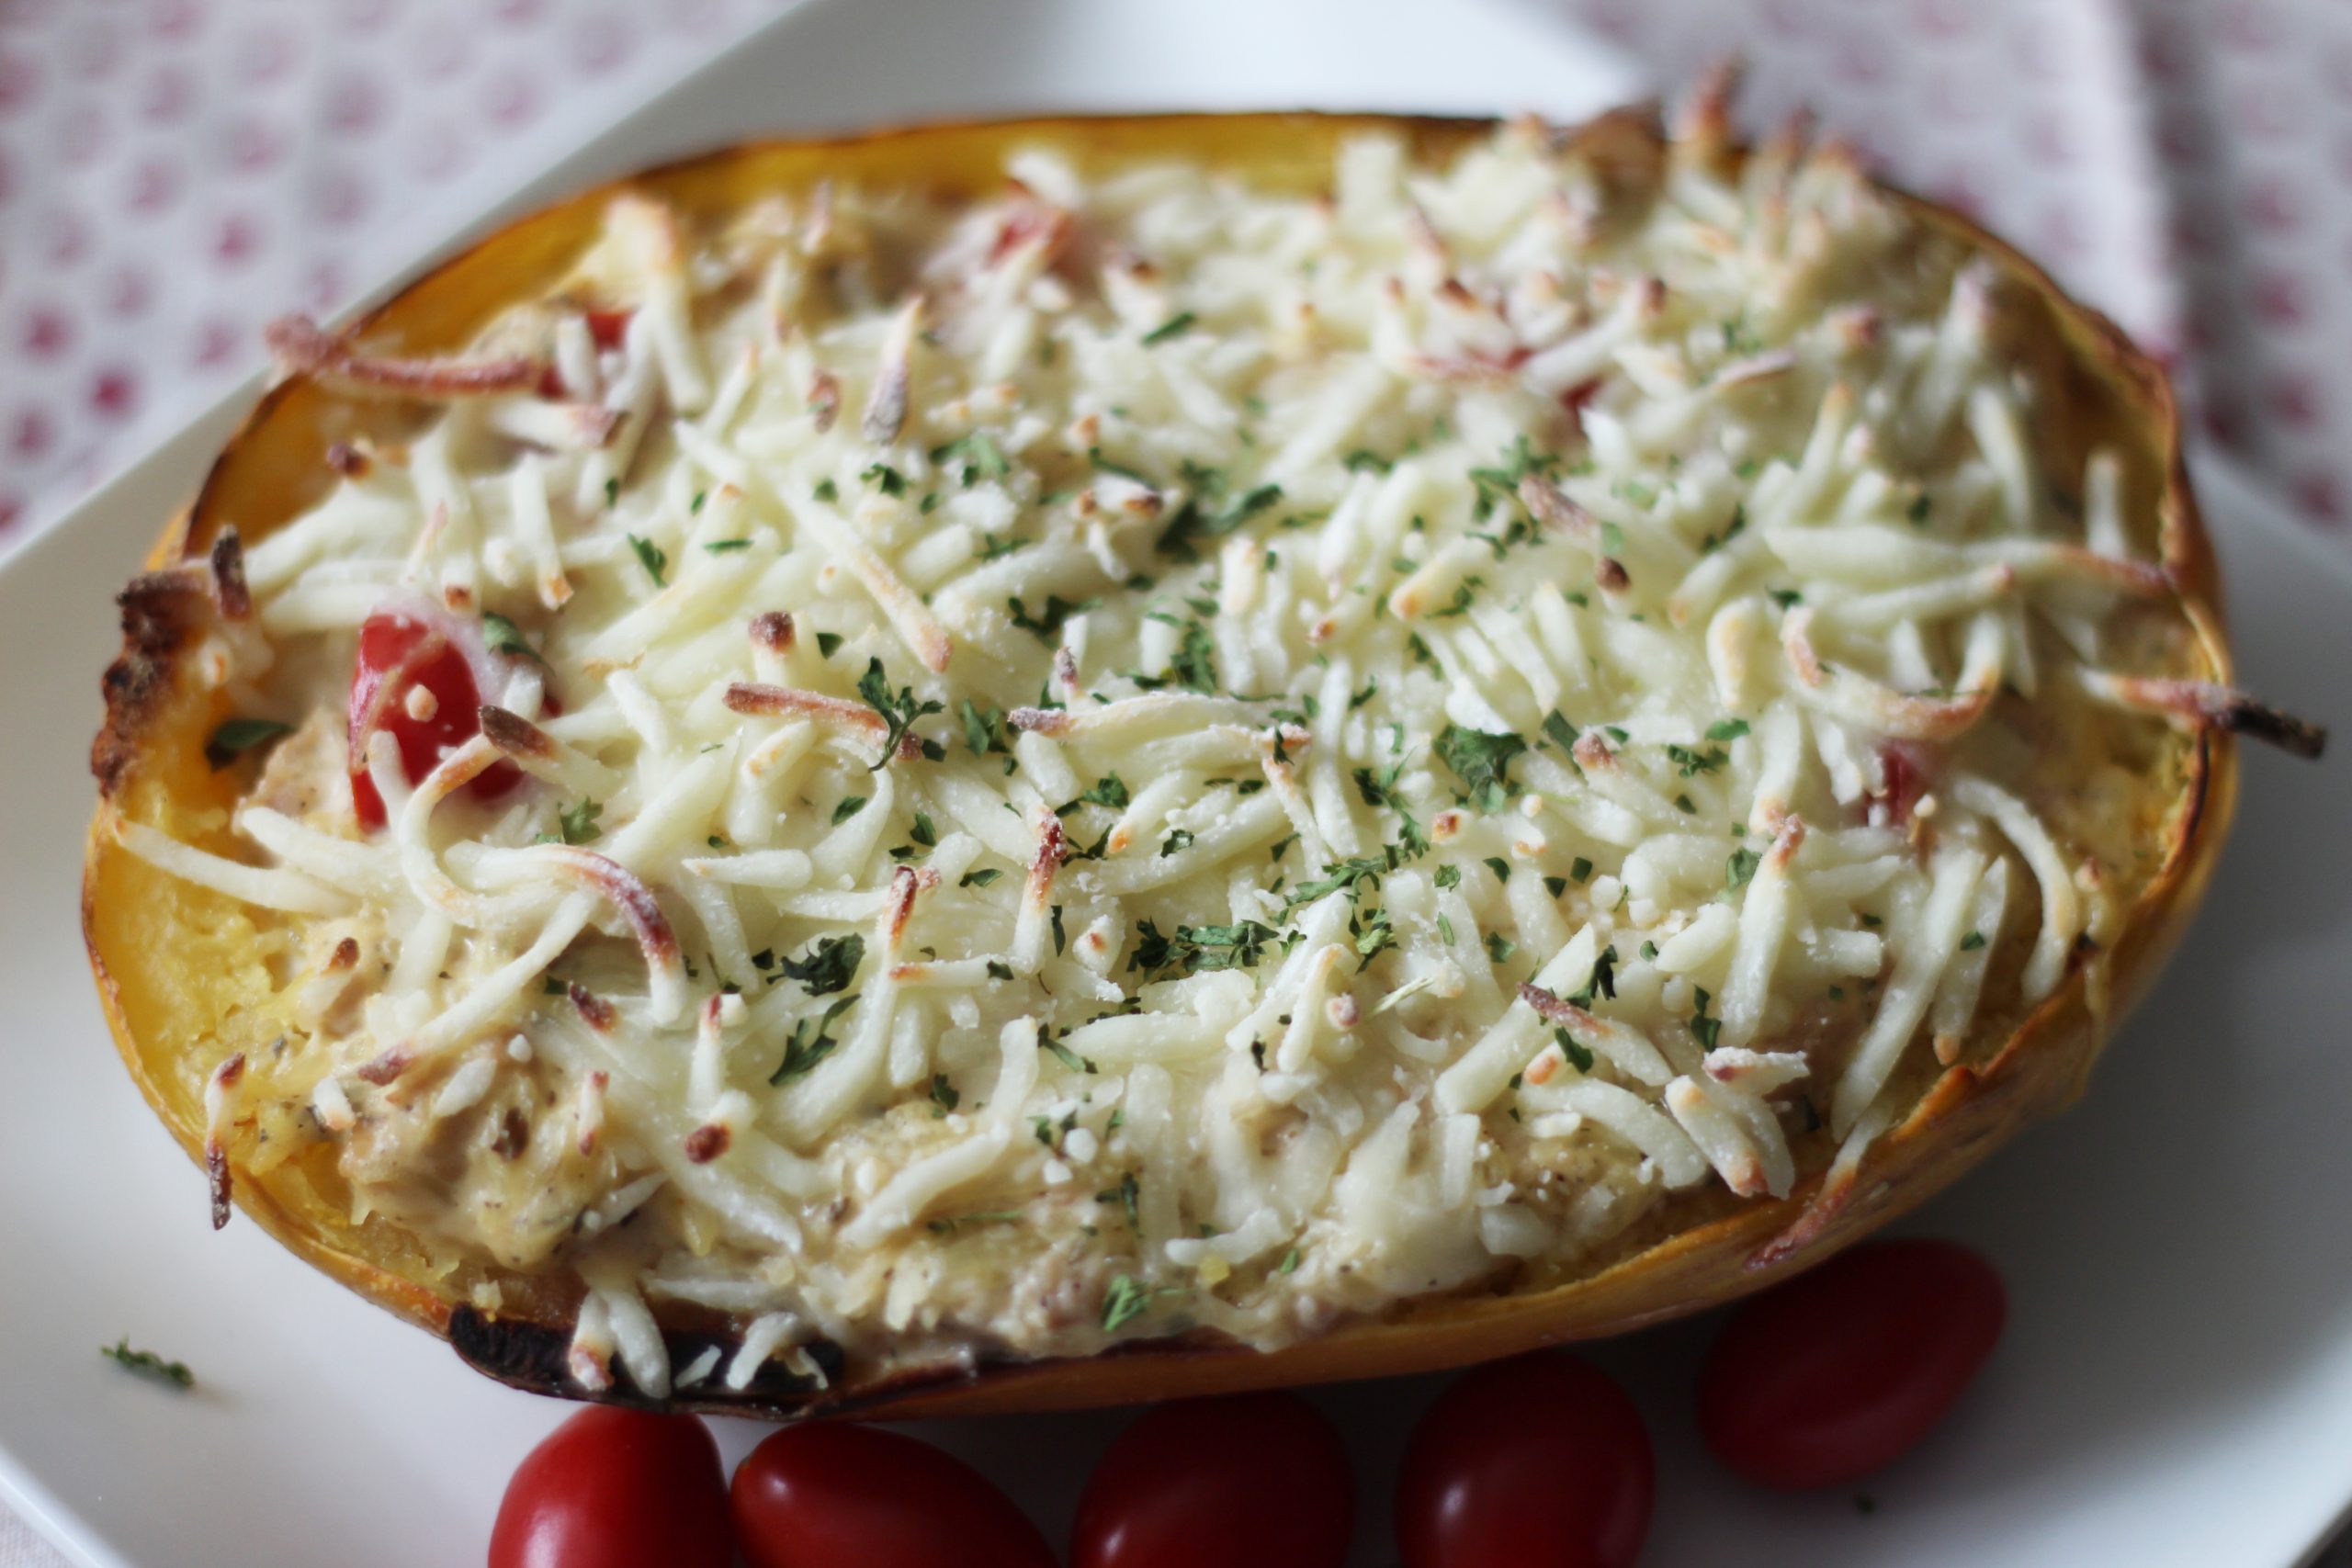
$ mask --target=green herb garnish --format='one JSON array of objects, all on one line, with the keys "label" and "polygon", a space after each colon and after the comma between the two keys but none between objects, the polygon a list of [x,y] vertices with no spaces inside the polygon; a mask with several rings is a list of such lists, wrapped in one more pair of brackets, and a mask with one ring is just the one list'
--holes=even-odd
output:
[{"label": "green herb garnish", "polygon": [[1028,614],[1022,599],[1015,597],[1008,601],[1010,617],[1016,627],[1029,632],[1051,648],[1058,646],[1060,630],[1069,616],[1097,608],[1100,600],[1066,601],[1058,595],[1049,595],[1042,613],[1034,616]]},{"label": "green herb garnish", "polygon": [[492,612],[484,612],[481,616],[486,648],[492,651],[526,659],[544,664],[544,658],[526,641],[516,624],[504,615]]},{"label": "green herb garnish", "polygon": [[1440,757],[1463,783],[1469,798],[1483,811],[1491,813],[1504,808],[1510,791],[1508,770],[1510,761],[1527,750],[1526,742],[1516,733],[1493,733],[1466,728],[1450,722],[1434,742]]},{"label": "green herb garnish", "polygon": [[1676,764],[1679,776],[1686,779],[1721,770],[1729,761],[1729,753],[1720,746],[1712,746],[1702,750],[1684,747],[1677,744],[1668,744],[1664,749],[1669,761]]},{"label": "green herb garnish", "polygon": [[1713,1050],[1720,1033],[1721,1020],[1709,1016],[1708,1010],[1711,1001],[1710,993],[1702,987],[1693,991],[1695,1010],[1689,1023],[1690,1029],[1702,1049]]},{"label": "green herb garnish", "polygon": [[783,1060],[769,1080],[772,1087],[779,1087],[809,1072],[833,1052],[839,1043],[830,1033],[830,1026],[838,1017],[855,1004],[856,997],[851,995],[832,1004],[820,1015],[797,1021],[787,1042]]},{"label": "green herb garnish", "polygon": [[220,771],[245,752],[291,732],[292,726],[270,719],[233,716],[217,727],[204,747],[203,755],[213,771]]},{"label": "green herb garnish", "polygon": [[1145,333],[1140,340],[1145,346],[1155,345],[1184,333],[1197,323],[1197,317],[1193,311],[1185,310],[1178,313]]},{"label": "green herb garnish", "polygon": [[983,706],[966,697],[960,701],[958,712],[967,746],[976,756],[992,753],[1011,754],[1011,740],[1003,711],[991,705]]},{"label": "green herb garnish", "polygon": [[[868,771],[878,771],[896,758],[901,742],[915,720],[944,711],[944,704],[935,700],[918,702],[910,687],[901,687],[893,696],[881,660],[874,657],[856,684],[861,698],[884,719],[888,730],[880,756]],[[944,752],[935,742],[923,741],[922,754],[934,761]]]},{"label": "green herb garnish", "polygon": [[1184,623],[1183,637],[1170,662],[1170,669],[1178,682],[1191,690],[1208,694],[1216,694],[1219,686],[1214,664],[1214,643],[1205,628],[1197,621],[1189,620]]},{"label": "green herb garnish", "polygon": [[1119,1205],[1124,1211],[1130,1228],[1139,1234],[1141,1228],[1139,1215],[1139,1181],[1133,1172],[1124,1174],[1117,1186],[1098,1192],[1094,1199],[1099,1203]]},{"label": "green herb garnish", "polygon": [[962,481],[967,487],[972,483],[975,475],[992,479],[1001,479],[1011,472],[1011,464],[992,437],[985,432],[973,432],[932,450],[929,457],[935,466],[958,461],[963,467]]},{"label": "green herb garnish", "polygon": [[99,1348],[101,1356],[139,1375],[185,1390],[194,1387],[195,1377],[186,1363],[166,1359],[152,1351],[132,1348],[125,1337],[115,1346]]},{"label": "green herb garnish", "polygon": [[1114,772],[1097,780],[1095,784],[1081,793],[1072,804],[1089,803],[1122,810],[1130,804],[1131,796],[1128,787]]},{"label": "green herb garnish", "polygon": [[668,561],[667,554],[650,541],[633,534],[628,534],[625,537],[641,565],[657,588],[666,587],[665,570]]},{"label": "green herb garnish", "polygon": [[1163,935],[1151,919],[1139,922],[1136,947],[1129,959],[1128,971],[1156,974],[1171,971],[1188,975],[1200,972],[1254,968],[1261,960],[1266,948],[1278,940],[1278,932],[1257,921],[1244,921],[1228,925],[1177,926],[1172,936]]},{"label": "green herb garnish", "polygon": [[1105,1333],[1114,1332],[1147,1311],[1155,1300],[1165,1295],[1183,1293],[1182,1287],[1170,1286],[1154,1288],[1141,1283],[1129,1275],[1122,1273],[1114,1277],[1104,1295],[1102,1322]]},{"label": "green herb garnish", "polygon": [[1094,1074],[1097,1070],[1095,1064],[1080,1055],[1057,1039],[1041,1038],[1039,1046],[1053,1055],[1064,1068],[1074,1073]]},{"label": "green herb garnish", "polygon": [[843,991],[855,976],[865,953],[863,935],[854,933],[818,939],[802,958],[781,957],[776,978],[789,978],[801,984],[812,995],[822,995]]},{"label": "green herb garnish", "polygon": [[1575,1040],[1566,1028],[1556,1028],[1555,1032],[1555,1039],[1570,1063],[1581,1074],[1589,1075],[1597,1060],[1591,1051]]},{"label": "green herb garnish", "polygon": [[559,823],[562,842],[571,845],[580,845],[594,841],[602,836],[602,829],[597,825],[603,808],[600,803],[592,799],[583,799],[575,807],[560,809],[559,813]]}]

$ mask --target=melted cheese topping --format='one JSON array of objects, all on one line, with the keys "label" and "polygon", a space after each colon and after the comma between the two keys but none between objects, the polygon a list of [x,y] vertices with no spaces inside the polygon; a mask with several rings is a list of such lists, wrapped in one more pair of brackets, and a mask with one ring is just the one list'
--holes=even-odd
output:
[{"label": "melted cheese topping", "polygon": [[[672,1386],[654,1308],[681,1302],[734,1315],[744,1348],[689,1371],[738,1385],[820,1335],[874,1362],[1090,1352],[1114,1338],[1200,1328],[1271,1347],[1408,1298],[1598,1265],[1694,1190],[1773,1196],[1883,1127],[1905,1088],[2054,987],[2145,874],[2126,803],[2176,754],[2163,725],[2109,718],[2120,660],[2162,674],[2176,618],[2143,507],[2104,454],[2082,475],[2043,473],[2030,430],[2036,398],[1991,343],[1997,275],[1880,196],[1838,153],[1769,148],[1730,176],[1685,143],[1651,187],[1617,188],[1536,128],[1516,127],[1431,170],[1379,137],[1348,145],[1320,201],[1170,164],[1086,181],[1045,152],[1012,159],[1001,193],[973,204],[838,186],[698,235],[650,200],[624,197],[574,277],[500,323],[469,367],[383,368],[304,339],[314,373],[445,400],[435,423],[249,553],[263,640],[236,673],[257,712],[299,723],[235,818],[255,863],[237,865],[127,824],[122,842],[180,874],[293,918],[284,1003],[298,1042],[216,1097],[232,1146],[276,1105],[305,1107],[362,1199],[463,1254],[587,1280],[572,1367],[583,1385]],[[502,713],[420,778],[381,732],[363,756],[389,826],[362,832],[346,787],[342,683],[360,621],[390,610],[444,629]],[[490,800],[464,786],[502,761],[528,782]]]}]

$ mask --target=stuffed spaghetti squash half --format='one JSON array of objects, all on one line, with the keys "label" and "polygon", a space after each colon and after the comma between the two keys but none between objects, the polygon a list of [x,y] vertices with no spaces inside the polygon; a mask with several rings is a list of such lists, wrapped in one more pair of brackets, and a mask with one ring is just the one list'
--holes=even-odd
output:
[{"label": "stuffed spaghetti squash half", "polygon": [[1956,216],[1875,185],[1836,146],[1735,144],[1713,89],[1668,133],[1630,110],[1584,127],[1288,115],[989,123],[719,152],[582,196],[500,231],[342,331],[280,322],[274,385],[122,599],[84,901],[89,949],[125,1063],[209,1177],[215,1224],[240,1206],[298,1253],[509,1382],[577,1397],[775,1414],[1036,1409],[1424,1369],[1629,1327],[1713,1304],[1823,1257],[1951,1180],[2033,1115],[2063,1106],[2188,918],[2230,815],[2235,730],[2315,749],[2317,736],[2236,694],[2162,375],[2017,254]]}]

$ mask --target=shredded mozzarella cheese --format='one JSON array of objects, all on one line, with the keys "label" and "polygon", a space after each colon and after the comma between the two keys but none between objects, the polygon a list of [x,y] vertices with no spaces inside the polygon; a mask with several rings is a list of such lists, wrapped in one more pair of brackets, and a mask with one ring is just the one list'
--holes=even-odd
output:
[{"label": "shredded mozzarella cheese", "polygon": [[[271,864],[244,864],[125,821],[118,841],[164,870],[270,912],[355,928],[381,963],[329,993],[300,1096],[370,1198],[502,1257],[572,1259],[590,1283],[571,1358],[583,1386],[673,1382],[647,1293],[750,1314],[726,1370],[706,1351],[674,1379],[740,1388],[819,1329],[875,1358],[980,1341],[1064,1355],[1184,1317],[1259,1345],[1536,1259],[1593,1259],[1668,1194],[1709,1181],[1774,1197],[1883,1128],[1905,1066],[2054,991],[2100,908],[2091,833],[2026,735],[2119,724],[2098,682],[2032,682],[2094,654],[2052,628],[2161,611],[2145,496],[2110,452],[2078,475],[2043,471],[2031,401],[1983,330],[1999,279],[1827,154],[1675,168],[1663,188],[1631,188],[1524,126],[1427,169],[1379,137],[1342,152],[1336,206],[1171,164],[1085,177],[1046,149],[1023,152],[1020,183],[955,207],[841,186],[700,233],[650,197],[624,197],[572,277],[499,326],[553,367],[555,394],[447,414],[252,552],[260,627],[303,671],[346,665],[357,625],[390,605],[480,604],[504,629],[469,644],[490,727],[413,780],[381,733],[357,762],[391,825],[365,834],[332,790],[309,812],[257,797],[234,824]],[[424,1150],[453,1122],[484,1128],[454,1198],[426,1199]],[[2007,681],[2067,707],[2027,720]],[[2086,522],[2047,498],[2079,483]]]}]

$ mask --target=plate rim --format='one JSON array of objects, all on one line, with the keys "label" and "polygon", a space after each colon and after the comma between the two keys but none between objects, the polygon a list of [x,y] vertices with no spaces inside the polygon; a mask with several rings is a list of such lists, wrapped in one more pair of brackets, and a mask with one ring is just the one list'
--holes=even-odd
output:
[{"label": "plate rim", "polygon": [[[551,189],[597,177],[593,167],[737,50],[752,48],[814,11],[845,9],[852,0],[793,0],[775,15],[737,36],[731,43],[655,85],[625,113],[532,166],[462,223],[402,256],[336,315],[337,321],[368,312],[428,267],[465,248],[498,224],[546,198]],[[120,504],[125,494],[159,481],[158,469],[195,461],[216,430],[228,430],[267,388],[271,375],[265,366],[242,378],[129,456],[81,499],[34,527],[0,562],[0,584],[49,570],[70,547],[66,537]],[[2275,536],[2339,592],[2352,592],[2352,555],[2302,516],[2250,467],[2194,434],[2186,445],[2193,491],[2209,515],[2246,517],[2245,524]],[[0,1499],[75,1568],[153,1568],[120,1555],[99,1529],[34,1475],[6,1445],[0,1445]],[[2287,1568],[2312,1564],[2352,1521],[2352,1477],[2345,1495]],[[2227,539],[2221,551],[2224,592],[2230,583]]]}]

